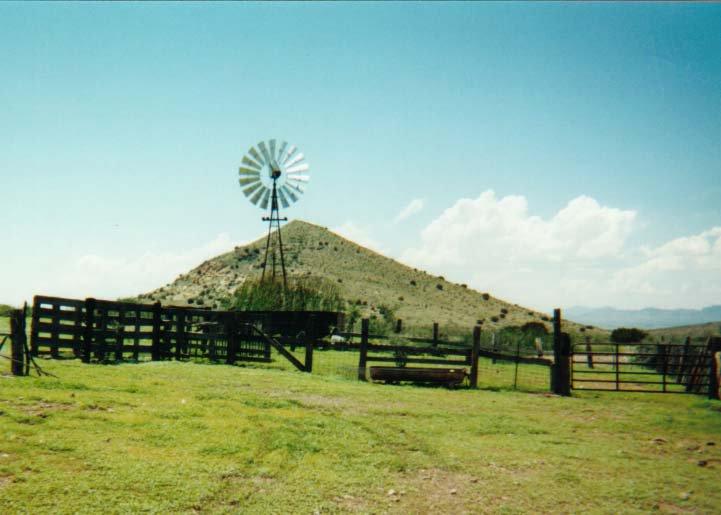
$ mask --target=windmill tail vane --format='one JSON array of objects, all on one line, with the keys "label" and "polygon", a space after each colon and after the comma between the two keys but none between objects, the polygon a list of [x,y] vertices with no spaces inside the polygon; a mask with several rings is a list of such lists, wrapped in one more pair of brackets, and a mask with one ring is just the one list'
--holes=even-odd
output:
[{"label": "windmill tail vane", "polygon": [[[304,156],[295,145],[290,145],[286,142],[279,143],[274,139],[263,141],[250,148],[242,160],[239,169],[239,183],[244,194],[251,203],[265,210],[270,206],[269,216],[265,216],[261,219],[268,222],[268,232],[263,262],[261,279],[265,281],[269,256],[271,260],[271,271],[269,277],[275,280],[277,267],[276,251],[278,250],[284,288],[287,288],[287,275],[285,265],[280,223],[288,219],[280,217],[279,203],[284,209],[298,201],[305,191],[305,187],[310,180],[309,167]],[[273,227],[277,229],[274,234]]]}]

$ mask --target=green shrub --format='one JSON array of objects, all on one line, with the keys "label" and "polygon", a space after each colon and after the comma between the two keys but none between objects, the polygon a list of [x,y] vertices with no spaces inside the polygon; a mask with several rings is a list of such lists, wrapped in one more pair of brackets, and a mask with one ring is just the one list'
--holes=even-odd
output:
[{"label": "green shrub", "polygon": [[520,327],[521,331],[532,334],[535,336],[544,336],[548,334],[547,326],[540,322],[532,321],[524,324]]},{"label": "green shrub", "polygon": [[285,311],[342,311],[345,304],[337,284],[323,278],[306,276],[289,278],[285,289],[281,280],[247,280],[237,289],[226,303],[228,308],[232,310],[259,311],[268,311],[272,310]]},{"label": "green shrub", "polygon": [[611,340],[615,343],[634,343],[639,342],[645,338],[648,334],[644,331],[640,329],[636,328],[617,328],[612,331],[611,336]]}]

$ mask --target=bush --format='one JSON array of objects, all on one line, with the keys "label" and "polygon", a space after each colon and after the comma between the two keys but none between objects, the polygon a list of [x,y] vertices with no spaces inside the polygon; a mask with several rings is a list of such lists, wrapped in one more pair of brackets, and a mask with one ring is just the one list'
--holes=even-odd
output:
[{"label": "bush", "polygon": [[508,313],[508,309],[506,308],[501,308],[500,313],[505,315],[506,314]]},{"label": "bush", "polygon": [[443,285],[439,283],[439,284],[436,285],[436,288],[439,290],[443,290]]},{"label": "bush", "polygon": [[488,293],[483,293],[482,296],[483,300],[489,300],[490,296]]},{"label": "bush", "polygon": [[500,320],[499,319],[497,316],[494,316],[490,317],[491,321],[495,323],[496,323]]},{"label": "bush", "polygon": [[16,309],[10,305],[0,304],[0,316],[7,317],[9,317],[12,310]]},{"label": "bush", "polygon": [[532,334],[535,336],[543,336],[548,334],[547,326],[540,322],[532,321],[524,324],[520,327],[521,331]]},{"label": "bush", "polygon": [[636,343],[641,341],[647,336],[646,332],[640,329],[636,328],[617,328],[612,331],[611,336],[611,340],[615,343]]},{"label": "bush", "polygon": [[288,279],[287,289],[283,289],[283,283],[279,280],[246,280],[233,294],[227,303],[230,310],[265,311],[275,310],[282,311],[342,311],[345,304],[336,283],[316,277],[297,277]]},{"label": "bush", "polygon": [[417,285],[415,284],[417,284],[415,280],[410,280],[410,285],[415,286]]}]

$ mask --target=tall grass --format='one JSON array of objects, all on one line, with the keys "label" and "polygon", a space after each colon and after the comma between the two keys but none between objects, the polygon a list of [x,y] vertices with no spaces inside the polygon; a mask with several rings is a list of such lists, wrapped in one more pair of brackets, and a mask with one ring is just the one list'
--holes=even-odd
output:
[{"label": "tall grass", "polygon": [[285,288],[281,280],[265,279],[248,279],[225,302],[225,307],[231,310],[260,311],[342,311],[345,307],[345,302],[337,285],[325,279],[314,277],[290,277]]}]

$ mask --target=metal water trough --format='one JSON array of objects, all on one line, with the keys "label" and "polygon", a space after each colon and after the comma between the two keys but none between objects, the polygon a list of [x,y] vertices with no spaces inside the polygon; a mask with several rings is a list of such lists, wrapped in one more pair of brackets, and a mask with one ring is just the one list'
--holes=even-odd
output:
[{"label": "metal water trough", "polygon": [[371,379],[375,381],[382,381],[387,383],[408,382],[444,384],[448,386],[456,386],[462,383],[468,374],[464,368],[425,368],[401,367],[371,366],[370,371]]}]

